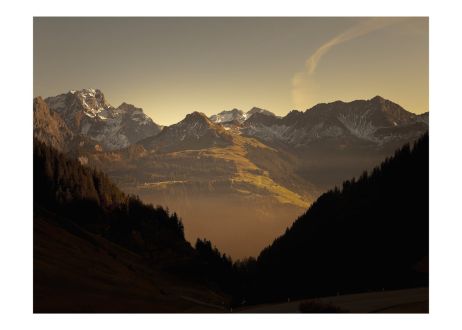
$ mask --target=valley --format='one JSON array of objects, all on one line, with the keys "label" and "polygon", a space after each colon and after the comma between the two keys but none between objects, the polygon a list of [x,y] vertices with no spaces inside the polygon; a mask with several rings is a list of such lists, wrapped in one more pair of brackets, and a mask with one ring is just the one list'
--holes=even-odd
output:
[{"label": "valley", "polygon": [[320,104],[303,112],[294,110],[282,118],[267,110],[255,107],[247,112],[236,109],[221,112],[209,117],[199,112],[192,112],[178,123],[165,127],[156,124],[138,107],[124,103],[116,108],[110,105],[100,90],[86,89],[37,100],[34,106],[34,136],[78,159],[82,164],[103,171],[126,192],[138,196],[146,202],[167,207],[180,215],[186,226],[186,238],[193,244],[197,238],[208,237],[221,250],[236,259],[254,256],[275,237],[280,235],[325,191],[339,185],[345,177],[359,176],[364,170],[370,170],[406,142],[412,142],[428,129],[428,114],[416,115],[408,112],[395,103],[377,96],[369,100],[359,100],[347,103],[339,101],[327,104]]},{"label": "valley", "polygon": [[[144,315],[107,315],[98,320],[77,313],[123,313],[429,313],[430,254],[430,195],[430,99],[432,95],[432,127],[458,123],[454,110],[429,90],[429,37],[434,35],[428,16],[303,16],[308,12],[280,1],[277,8],[295,10],[295,16],[165,16],[156,4],[154,14],[134,3],[127,3],[129,11],[142,11],[140,16],[129,16],[120,5],[115,16],[98,16],[98,9],[109,13],[114,6],[74,3],[71,16],[50,16],[44,8],[11,26],[21,25],[28,39],[24,52],[13,50],[13,61],[4,61],[11,74],[4,98],[12,104],[5,111],[5,201],[8,211],[4,219],[15,228],[5,230],[5,309],[13,324],[45,318],[61,328],[114,327],[105,319],[115,319],[115,328],[137,327],[147,322],[159,327],[208,329],[294,326],[294,322],[265,317],[269,324],[233,316],[233,323],[216,316]],[[443,227],[437,235],[443,237],[444,258],[451,262],[452,240],[447,211],[451,203],[447,185],[458,186],[453,179],[442,179],[431,192],[444,200],[435,221]],[[457,141],[432,130],[432,153],[442,165],[454,164],[450,142]],[[33,106],[22,105],[21,82],[29,75],[17,72],[33,69]],[[71,313],[71,322],[61,326],[49,315],[30,316],[32,306],[34,314]],[[172,3],[170,12],[196,10],[202,5],[191,2],[187,7]],[[21,32],[5,29],[15,47],[22,44]],[[23,261],[33,267],[33,288],[29,289],[27,269],[18,268]],[[260,11],[279,11],[270,3],[253,6]],[[432,172],[454,177],[452,170],[435,171],[432,159]],[[442,92],[443,98],[454,100],[458,94]],[[97,13],[91,17],[79,16],[79,11]],[[23,293],[33,293],[32,302],[24,300]],[[452,70],[437,70],[439,79]],[[26,307],[25,318],[15,312]],[[457,129],[447,128],[444,133],[458,133]],[[32,212],[26,205],[32,195]],[[433,151],[435,142],[446,142]],[[33,251],[32,262],[26,258]]]},{"label": "valley", "polygon": [[[233,137],[233,146],[221,148],[217,147],[198,150],[185,150],[163,153],[138,150],[140,156],[130,158],[123,152],[113,152],[105,154],[95,154],[88,162],[109,174],[124,191],[139,195],[145,202],[166,206],[180,214],[185,224],[185,233],[188,240],[193,243],[197,238],[206,237],[213,240],[218,247],[235,258],[242,258],[257,254],[261,247],[269,243],[274,236],[283,232],[290,224],[315,198],[315,187],[294,174],[293,164],[277,151],[262,144],[255,140],[242,137]],[[237,243],[235,237],[242,238]]]}]

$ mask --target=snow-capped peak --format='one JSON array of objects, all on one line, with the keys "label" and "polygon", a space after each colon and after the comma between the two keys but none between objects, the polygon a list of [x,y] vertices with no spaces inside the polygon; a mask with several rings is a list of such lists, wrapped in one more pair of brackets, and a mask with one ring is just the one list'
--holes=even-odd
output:
[{"label": "snow-capped peak", "polygon": [[88,89],[76,90],[72,90],[67,93],[47,98],[46,101],[49,107],[53,110],[59,113],[65,117],[72,116],[77,112],[83,111],[85,115],[91,118],[99,117],[100,114],[103,117],[107,117],[107,111],[113,109],[113,108],[106,100],[103,93],[99,89],[87,88]]},{"label": "snow-capped peak", "polygon": [[85,110],[86,114],[91,116],[91,115],[95,116],[99,113],[106,110],[113,108],[110,104],[106,102],[104,95],[101,91],[97,89],[90,88],[88,89],[83,89],[74,93],[80,101]]},{"label": "snow-capped peak", "polygon": [[271,116],[275,116],[273,113],[267,110],[256,107],[254,107],[245,113],[241,110],[235,108],[230,110],[223,111],[215,115],[210,116],[209,118],[212,122],[217,123],[224,124],[234,122],[241,124],[251,117],[253,114],[259,113]]},{"label": "snow-capped peak", "polygon": [[226,110],[219,113],[210,117],[210,120],[215,123],[225,123],[235,121],[242,123],[245,119],[245,115],[243,111],[235,108],[231,110]]},{"label": "snow-capped peak", "polygon": [[132,105],[124,102],[116,109],[107,102],[103,93],[99,89],[89,88],[78,90],[72,90],[67,93],[52,97],[47,98],[46,101],[50,109],[60,114],[66,123],[73,132],[87,136],[99,142],[107,149],[118,149],[126,147],[131,144],[145,138],[158,134],[161,129],[154,123],[150,117],[143,113],[143,110]]}]

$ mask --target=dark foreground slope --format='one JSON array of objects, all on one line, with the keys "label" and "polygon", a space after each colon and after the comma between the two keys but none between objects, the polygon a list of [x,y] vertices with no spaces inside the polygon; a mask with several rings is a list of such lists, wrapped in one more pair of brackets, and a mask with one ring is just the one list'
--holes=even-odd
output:
[{"label": "dark foreground slope", "polygon": [[155,266],[144,257],[106,239],[85,230],[71,222],[64,223],[65,219],[43,211],[37,211],[34,216],[34,313],[82,313],[104,313],[127,312],[142,313],[165,312],[223,312],[223,297],[196,281],[189,281],[180,276]]},{"label": "dark foreground slope", "polygon": [[258,289],[247,289],[248,300],[266,301],[300,297],[324,296],[371,290],[428,286],[429,220],[429,148],[428,134],[418,140],[413,147],[405,146],[396,152],[394,156],[386,160],[370,174],[364,173],[358,180],[344,181],[342,189],[334,189],[322,195],[285,233],[262,251],[256,262],[256,270],[252,286]]},{"label": "dark foreground slope", "polygon": [[125,195],[101,173],[80,165],[78,161],[69,159],[42,143],[34,141],[34,312],[163,312],[196,311],[220,311],[226,299],[212,289],[213,285],[201,279],[201,270],[203,265],[196,252],[185,240],[181,221],[175,213],[171,214],[165,209],[143,204],[136,198]]},{"label": "dark foreground slope", "polygon": [[264,304],[239,308],[238,311],[245,313],[344,313],[429,313],[429,288],[410,288],[412,289],[390,290],[350,294],[302,300],[271,304]]}]

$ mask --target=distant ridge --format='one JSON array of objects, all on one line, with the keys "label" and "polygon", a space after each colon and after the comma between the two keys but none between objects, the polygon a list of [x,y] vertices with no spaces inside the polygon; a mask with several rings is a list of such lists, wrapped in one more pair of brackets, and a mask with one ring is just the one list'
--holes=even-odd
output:
[{"label": "distant ridge", "polygon": [[167,151],[191,149],[195,150],[215,146],[226,146],[232,144],[232,135],[228,132],[220,125],[214,123],[204,114],[196,111],[187,115],[183,120],[176,124],[164,128],[160,134],[144,140],[139,143],[147,149],[163,151]]},{"label": "distant ridge", "polygon": [[223,111],[215,115],[210,116],[209,118],[212,122],[216,123],[225,124],[229,123],[234,122],[241,124],[256,114],[263,114],[276,117],[275,114],[267,110],[256,107],[254,107],[247,112],[244,112],[241,110],[235,108],[231,110]]},{"label": "distant ridge", "polygon": [[144,114],[143,110],[132,105],[124,102],[116,109],[108,103],[103,93],[98,89],[90,89],[72,90],[67,93],[44,99],[50,110],[60,115],[70,130],[75,135],[79,134],[89,138],[102,145],[105,150],[111,150],[124,148],[144,138],[158,134],[161,130],[161,127],[153,122],[151,118]]},{"label": "distant ridge", "polygon": [[242,133],[262,140],[269,143],[282,143],[298,148],[305,148],[314,143],[328,143],[331,147],[346,143],[354,147],[365,143],[381,146],[391,143],[393,149],[405,142],[416,138],[428,130],[428,120],[425,120],[425,115],[417,115],[407,111],[397,104],[381,97],[377,96],[369,100],[357,100],[349,102],[336,101],[329,103],[320,103],[303,112],[293,110],[283,118],[264,116],[253,116],[244,122],[241,129]]}]

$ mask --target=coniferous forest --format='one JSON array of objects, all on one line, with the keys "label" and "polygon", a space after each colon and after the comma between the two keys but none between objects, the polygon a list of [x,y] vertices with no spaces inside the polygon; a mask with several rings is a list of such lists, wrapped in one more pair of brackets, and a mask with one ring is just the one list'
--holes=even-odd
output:
[{"label": "coniferous forest", "polygon": [[[176,213],[170,214],[169,211],[159,206],[155,207],[142,203],[137,196],[129,196],[120,191],[103,173],[81,165],[78,160],[71,159],[42,143],[34,140],[34,197],[35,211],[50,210],[72,221],[78,225],[84,227],[132,250],[147,253],[155,249],[166,249],[177,250],[181,253],[190,246],[184,239],[183,225]],[[141,234],[141,240],[134,239],[134,232]]]},{"label": "coniferous forest", "polygon": [[340,189],[336,188],[322,195],[285,233],[260,253],[257,263],[258,269],[257,276],[260,289],[254,295],[260,299],[274,299],[286,297],[322,296],[383,289],[393,289],[428,285],[429,227],[429,138],[427,133],[411,146],[407,145],[396,151],[393,157],[387,159],[370,173],[365,172],[357,179],[345,181]]},{"label": "coniferous forest", "polygon": [[[427,133],[412,145],[405,145],[370,173],[365,172],[358,178],[345,181],[341,188],[336,188],[325,193],[279,237],[261,252],[257,259],[251,258],[231,264],[215,250],[209,257],[221,272],[228,268],[228,279],[224,287],[234,293],[234,303],[257,303],[309,297],[331,296],[342,294],[428,286],[429,224],[429,138]],[[211,243],[199,241],[197,245],[199,251]]]},{"label": "coniferous forest", "polygon": [[[32,183],[33,264],[33,313],[429,313],[430,206],[429,165],[430,90],[429,85],[429,17],[321,17],[303,16],[302,7],[297,17],[124,17],[64,17],[33,16],[33,43],[33,91],[29,105],[17,103],[25,97],[9,93],[11,125],[4,139],[9,150],[5,157],[16,157],[28,148],[19,147],[16,137],[27,137],[33,131],[33,180],[26,178],[28,161],[2,162],[13,168],[3,171],[12,187],[5,190],[11,219],[20,217],[28,184]],[[30,221],[12,221],[21,228],[6,231],[14,244]],[[22,302],[13,286],[10,302]],[[19,258],[9,250],[7,256],[15,263]],[[444,272],[446,284],[454,272]],[[18,275],[15,264],[7,274]],[[457,170],[442,172],[452,178]],[[441,210],[450,213],[447,201]],[[447,294],[456,297],[449,287]]]},{"label": "coniferous forest", "polygon": [[46,145],[34,140],[34,213],[42,215],[51,212],[72,223],[124,247],[151,261],[173,256],[178,260],[187,260],[170,269],[186,278],[206,283],[230,298],[230,306],[300,298],[325,296],[374,290],[405,288],[428,285],[429,225],[429,139],[427,133],[411,146],[405,145],[370,173],[365,172],[358,178],[345,181],[342,186],[325,193],[279,237],[256,258],[235,261],[221,252],[207,239],[197,240],[194,248],[184,239],[184,228],[178,215],[166,209],[145,204],[137,197],[124,194],[102,173],[82,165],[76,160],[70,159]]}]

